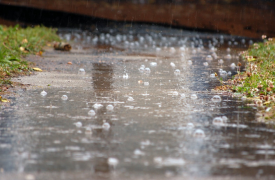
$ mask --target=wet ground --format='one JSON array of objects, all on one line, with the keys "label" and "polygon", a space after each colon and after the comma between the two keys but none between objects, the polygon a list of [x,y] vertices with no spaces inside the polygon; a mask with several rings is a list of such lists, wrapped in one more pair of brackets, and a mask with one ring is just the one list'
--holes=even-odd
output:
[{"label": "wet ground", "polygon": [[[30,77],[20,77],[15,80],[31,85],[27,91],[17,90],[10,107],[2,107],[0,115],[1,134],[0,139],[0,165],[3,179],[163,179],[167,178],[178,179],[224,179],[253,179],[258,178],[273,179],[275,163],[274,130],[271,126],[257,121],[257,108],[249,106],[245,100],[227,93],[220,93],[210,90],[221,83],[215,77],[211,77],[215,72],[225,80],[238,72],[232,63],[242,62],[238,54],[239,51],[246,49],[252,40],[243,38],[212,34],[201,34],[165,28],[147,26],[142,28],[128,27],[113,29],[100,29],[93,33],[68,30],[60,30],[60,36],[68,40],[74,41],[72,52],[59,52],[48,49],[41,58],[30,56],[30,60],[36,62],[37,66],[46,71]],[[66,64],[71,61],[72,65]]]}]

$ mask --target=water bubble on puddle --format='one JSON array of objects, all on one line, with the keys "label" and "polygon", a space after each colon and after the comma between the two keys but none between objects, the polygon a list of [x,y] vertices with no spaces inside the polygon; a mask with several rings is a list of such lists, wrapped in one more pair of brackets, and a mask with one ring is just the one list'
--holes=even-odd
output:
[{"label": "water bubble on puddle", "polygon": [[204,138],[205,136],[205,134],[203,130],[199,129],[198,129],[194,131],[193,136],[199,138]]},{"label": "water bubble on puddle", "polygon": [[103,105],[101,104],[95,103],[97,104],[95,104],[92,106],[96,109],[99,109],[103,107]]},{"label": "water bubble on puddle", "polygon": [[146,140],[139,143],[143,146],[147,146],[151,145],[151,142],[148,140]]},{"label": "water bubble on puddle", "polygon": [[105,122],[104,122],[102,126],[103,129],[105,130],[109,130],[111,126],[110,125],[109,123]]},{"label": "water bubble on puddle", "polygon": [[110,111],[112,111],[114,108],[114,106],[110,104],[106,106],[106,109]]},{"label": "water bubble on puddle", "polygon": [[156,47],[156,51],[158,52],[162,50],[161,49],[160,47]]},{"label": "water bubble on puddle", "polygon": [[203,65],[206,67],[209,65],[208,62],[204,62]]},{"label": "water bubble on puddle", "polygon": [[173,68],[175,68],[176,65],[172,62],[171,61],[170,66]]},{"label": "water bubble on puddle", "polygon": [[215,78],[215,74],[213,72],[211,75],[210,73],[210,78]]},{"label": "water bubble on puddle", "polygon": [[213,51],[212,56],[215,60],[216,59],[218,58],[217,54],[214,52]]},{"label": "water bubble on puddle", "polygon": [[233,62],[230,66],[231,68],[235,68],[236,66],[235,62],[234,64]]},{"label": "water bubble on puddle", "polygon": [[214,125],[219,126],[223,126],[224,124],[224,122],[222,118],[220,117],[215,117],[212,122],[213,124]]},{"label": "water bubble on puddle", "polygon": [[218,60],[219,65],[220,64],[223,64],[224,63],[223,59],[222,59]]},{"label": "water bubble on puddle", "polygon": [[86,127],[85,132],[86,135],[92,135],[92,129],[90,127]]},{"label": "water bubble on puddle", "polygon": [[216,102],[221,102],[222,100],[220,96],[218,95],[216,95],[212,97],[211,100],[213,102],[218,103]]},{"label": "water bubble on puddle", "polygon": [[177,91],[173,91],[171,92],[172,96],[178,96],[179,93]]},{"label": "water bubble on puddle", "polygon": [[197,99],[197,95],[195,94],[193,94],[189,97],[194,100]]},{"label": "water bubble on puddle", "polygon": [[85,70],[82,68],[81,67],[78,71],[78,74],[83,75],[85,74]]},{"label": "water bubble on puddle", "polygon": [[228,53],[232,50],[228,47],[226,50]]},{"label": "water bubble on puddle", "polygon": [[224,77],[225,76],[227,76],[227,72],[223,70],[223,71],[220,72],[220,75]]},{"label": "water bubble on puddle", "polygon": [[25,180],[35,180],[36,179],[34,175],[30,174],[26,174],[28,175],[25,175]]},{"label": "water bubble on puddle", "polygon": [[43,90],[40,94],[42,96],[46,96],[47,94],[47,92]]},{"label": "water bubble on puddle", "polygon": [[144,67],[140,67],[139,70],[139,72],[143,73],[145,69]]},{"label": "water bubble on puddle", "polygon": [[174,166],[181,166],[185,165],[185,161],[184,160],[180,158],[181,159],[177,158],[167,158],[163,160],[161,164],[163,166],[169,167]]},{"label": "water bubble on puddle", "polygon": [[146,86],[149,86],[149,82],[144,82],[145,87]]},{"label": "water bubble on puddle", "polygon": [[180,51],[185,51],[185,47],[180,47]]},{"label": "water bubble on puddle", "polygon": [[73,124],[75,125],[75,126],[79,128],[82,127],[82,123],[81,122],[77,122]]},{"label": "water bubble on puddle", "polygon": [[108,165],[112,167],[114,167],[118,165],[119,161],[117,158],[110,157],[109,159],[108,157]]},{"label": "water bubble on puddle", "polygon": [[225,58],[229,60],[233,58],[232,57],[230,54],[227,54]]},{"label": "water bubble on puddle", "polygon": [[174,72],[175,75],[180,75],[180,70],[178,69],[177,68]]},{"label": "water bubble on puddle", "polygon": [[123,74],[123,79],[128,79],[129,77],[127,73],[125,74]]},{"label": "water bubble on puddle", "polygon": [[226,116],[222,116],[221,118],[222,118],[224,123],[226,123],[228,119]]},{"label": "water bubble on puddle", "polygon": [[134,155],[139,156],[144,156],[146,154],[144,152],[138,149],[137,148],[134,152]]},{"label": "water bubble on puddle", "polygon": [[88,113],[88,115],[92,116],[96,116],[94,115],[96,114],[94,110],[90,110]]},{"label": "water bubble on puddle", "polygon": [[150,66],[154,67],[158,65],[157,64],[156,62],[152,62],[151,61]]},{"label": "water bubble on puddle", "polygon": [[151,72],[150,67],[149,69],[148,67],[144,69],[144,72],[148,74]]},{"label": "water bubble on puddle", "polygon": [[186,129],[193,129],[195,127],[193,123],[187,123],[186,127],[188,128]]},{"label": "water bubble on puddle", "polygon": [[192,61],[190,60],[188,60],[187,63],[188,65],[192,65]]},{"label": "water bubble on puddle", "polygon": [[205,59],[208,61],[212,61],[213,59],[214,58],[210,55],[207,55]]},{"label": "water bubble on puddle", "polygon": [[171,53],[174,53],[176,51],[174,47],[171,47],[170,50]]},{"label": "water bubble on puddle", "polygon": [[68,96],[66,95],[62,95],[61,99],[65,101],[66,100],[68,100]]},{"label": "water bubble on puddle", "polygon": [[134,98],[132,97],[128,97],[128,99],[126,100],[130,101],[134,101]]},{"label": "water bubble on puddle", "polygon": [[181,98],[185,98],[187,96],[183,93],[180,94]]}]

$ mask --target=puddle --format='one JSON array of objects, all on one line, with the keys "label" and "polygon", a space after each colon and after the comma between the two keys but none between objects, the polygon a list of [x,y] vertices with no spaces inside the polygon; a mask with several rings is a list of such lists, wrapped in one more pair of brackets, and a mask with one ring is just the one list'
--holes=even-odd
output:
[{"label": "puddle", "polygon": [[[256,109],[247,107],[246,102],[238,98],[233,98],[221,93],[214,93],[210,90],[220,84],[216,78],[211,78],[210,74],[217,73],[222,69],[224,75],[224,79],[229,78],[236,73],[236,68],[229,67],[233,63],[237,64],[241,60],[238,55],[238,51],[247,48],[250,40],[236,37],[193,33],[157,27],[155,31],[135,30],[117,32],[113,29],[91,34],[87,33],[75,35],[67,32],[59,32],[63,38],[71,37],[77,43],[82,43],[89,46],[84,53],[70,55],[59,55],[55,52],[45,52],[45,58],[54,56],[58,57],[51,66],[42,61],[38,63],[54,72],[61,70],[72,78],[81,80],[82,86],[50,86],[43,89],[39,88],[31,89],[25,92],[17,92],[20,96],[15,98],[11,107],[2,109],[0,116],[1,120],[0,167],[6,172],[59,172],[78,171],[89,172],[93,174],[117,174],[114,179],[121,177],[185,177],[196,176],[200,177],[231,176],[251,177],[272,176],[275,163],[274,130],[256,121]],[[64,60],[63,56],[67,57],[66,61],[74,60],[72,66],[59,64]],[[79,68],[83,68],[86,74],[78,74]],[[102,51],[105,44],[109,51]],[[98,44],[101,52],[96,52]]]}]

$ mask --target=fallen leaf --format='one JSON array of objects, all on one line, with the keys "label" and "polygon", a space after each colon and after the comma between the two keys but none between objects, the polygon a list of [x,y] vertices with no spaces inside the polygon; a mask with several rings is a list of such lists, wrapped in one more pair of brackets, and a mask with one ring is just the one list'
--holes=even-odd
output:
[{"label": "fallen leaf", "polygon": [[72,62],[68,62],[67,64],[72,65]]},{"label": "fallen leaf", "polygon": [[11,102],[9,100],[5,99],[1,99],[2,102]]},{"label": "fallen leaf", "polygon": [[24,43],[28,43],[28,40],[27,39],[23,39],[21,43],[24,44]]},{"label": "fallen leaf", "polygon": [[263,103],[264,105],[272,103],[269,101],[265,101],[267,102]]},{"label": "fallen leaf", "polygon": [[34,67],[36,68],[33,68],[33,70],[37,71],[42,72],[42,69],[38,68]]}]

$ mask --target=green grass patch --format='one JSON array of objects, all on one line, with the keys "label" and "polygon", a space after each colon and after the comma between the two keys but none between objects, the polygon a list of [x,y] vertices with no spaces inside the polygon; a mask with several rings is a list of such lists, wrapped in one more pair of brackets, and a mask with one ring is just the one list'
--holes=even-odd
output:
[{"label": "green grass patch", "polygon": [[42,48],[51,42],[56,41],[60,42],[60,38],[56,35],[56,29],[47,28],[43,26],[38,26],[25,28],[21,28],[19,25],[12,27],[8,27],[0,25],[0,87],[6,84],[11,84],[10,78],[17,75],[27,74],[32,70],[29,66],[28,62],[23,59],[30,54],[35,54],[42,55]]},{"label": "green grass patch", "polygon": [[240,72],[231,80],[229,80],[229,84],[231,84],[231,89],[234,91],[239,92],[251,99],[256,106],[263,107],[265,119],[275,119],[275,90],[274,86],[275,82],[275,43],[274,39],[270,38],[265,40],[261,43],[255,43],[246,51],[241,52],[242,56],[246,62],[246,72],[240,73]]}]

